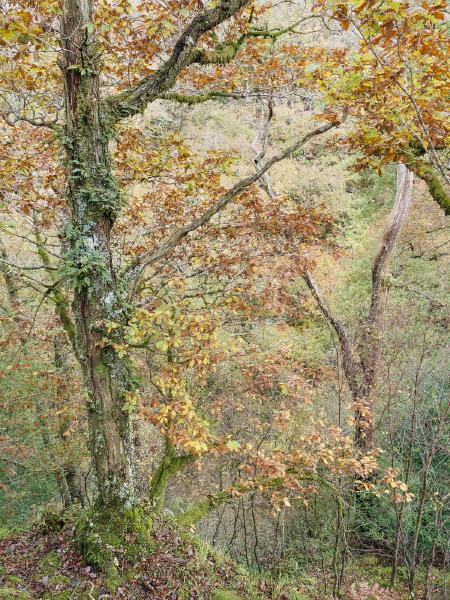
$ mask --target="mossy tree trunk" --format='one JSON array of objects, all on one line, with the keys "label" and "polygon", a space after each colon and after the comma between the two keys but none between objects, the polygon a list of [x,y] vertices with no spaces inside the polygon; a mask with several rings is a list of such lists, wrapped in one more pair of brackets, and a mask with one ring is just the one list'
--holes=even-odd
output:
[{"label": "mossy tree trunk", "polygon": [[70,224],[66,231],[68,251],[66,255],[67,268],[75,290],[73,303],[76,331],[76,351],[82,370],[88,395],[87,406],[90,450],[98,487],[98,503],[103,506],[118,505],[129,506],[135,502],[135,488],[131,437],[130,416],[124,408],[127,391],[133,390],[133,376],[128,362],[119,356],[111,344],[104,344],[108,321],[123,322],[127,320],[125,294],[118,284],[114,267],[110,239],[112,230],[120,205],[120,193],[112,174],[108,144],[108,128],[100,109],[99,84],[99,51],[93,33],[93,13],[92,0],[63,0],[62,36],[65,112],[65,143],[67,178],[67,193],[71,214]]},{"label": "mossy tree trunk", "polygon": [[166,437],[164,454],[161,461],[152,478],[150,484],[149,497],[157,511],[162,510],[164,503],[165,493],[170,482],[176,474],[182,470],[184,466],[193,463],[196,459],[195,455],[185,454],[177,454],[176,449],[169,437]]}]

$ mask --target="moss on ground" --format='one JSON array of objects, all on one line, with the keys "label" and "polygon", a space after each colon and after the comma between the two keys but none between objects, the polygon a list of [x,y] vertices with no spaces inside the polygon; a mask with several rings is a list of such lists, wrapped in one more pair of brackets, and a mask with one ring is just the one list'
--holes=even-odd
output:
[{"label": "moss on ground", "polygon": [[32,598],[27,592],[13,588],[7,587],[0,587],[0,599],[5,600],[15,600],[19,599],[23,600],[27,600]]},{"label": "moss on ground", "polygon": [[54,593],[44,595],[43,600],[70,600],[75,597],[74,596],[74,590],[69,588],[70,589],[63,590],[59,592],[52,592]]},{"label": "moss on ground", "polygon": [[13,598],[28,599],[33,598],[26,589],[27,587],[24,581],[21,577],[14,575],[9,574],[4,576],[4,586],[0,586],[0,599],[5,600],[3,599]]},{"label": "moss on ground", "polygon": [[40,570],[43,576],[49,576],[53,574],[59,570],[61,566],[61,561],[59,556],[56,551],[50,551],[45,555],[40,562]]},{"label": "moss on ground", "polygon": [[232,591],[221,589],[214,591],[211,597],[211,600],[243,600],[241,596]]},{"label": "moss on ground", "polygon": [[22,578],[17,576],[11,575],[7,575],[5,578],[7,582],[13,583],[16,584],[23,584],[23,582]]},{"label": "moss on ground", "polygon": [[[296,572],[259,577],[234,561],[226,554],[211,547],[204,541],[166,516],[153,516],[142,509],[124,512],[113,520],[93,511],[81,511],[68,517],[63,529],[42,534],[39,529],[2,542],[2,556],[5,560],[0,577],[0,600],[95,600],[106,593],[112,598],[118,597],[117,590],[128,600],[139,600],[150,596],[154,600],[166,598],[176,588],[179,600],[188,600],[193,597],[211,600],[257,600],[287,598],[291,600],[303,600],[316,597],[321,584],[306,573]],[[387,587],[391,569],[373,557],[360,557],[354,559],[347,569],[353,573],[348,585],[356,580]],[[395,593],[400,594],[406,589],[405,581],[406,571],[401,567]],[[79,552],[83,544],[84,560]]]},{"label": "moss on ground", "polygon": [[[319,583],[305,573],[295,572],[282,577],[278,574],[272,578],[268,572],[261,578],[236,563],[226,554],[211,547],[188,530],[182,529],[174,520],[162,515],[153,517],[144,510],[126,512],[112,520],[91,510],[77,513],[76,518],[70,517],[61,531],[43,534],[36,530],[2,543],[2,552],[5,559],[4,571],[0,576],[0,599],[47,600],[93,600],[106,593],[112,598],[118,597],[117,588],[121,588],[121,597],[134,600],[150,597],[154,600],[166,598],[175,588],[180,600],[196,597],[211,600],[257,600],[285,598],[296,600],[317,597]],[[351,571],[361,580],[386,584],[389,568],[374,560],[360,559],[351,564]],[[85,560],[80,556],[79,549],[83,543]],[[399,577],[399,588],[404,577]]]},{"label": "moss on ground", "polygon": [[114,592],[120,585],[123,578],[118,571],[119,561],[125,560],[131,562],[138,560],[155,549],[153,534],[153,520],[144,507],[133,507],[133,508],[113,513],[94,510],[82,513],[75,526],[77,546],[86,561],[90,565],[100,569],[105,575],[106,579],[105,583],[109,590]]}]

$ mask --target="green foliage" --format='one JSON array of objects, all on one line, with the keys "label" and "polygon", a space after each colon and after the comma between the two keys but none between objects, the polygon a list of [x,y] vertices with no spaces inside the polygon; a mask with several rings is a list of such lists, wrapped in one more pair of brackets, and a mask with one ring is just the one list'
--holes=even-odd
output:
[{"label": "green foliage", "polygon": [[27,526],[38,513],[41,507],[58,496],[56,483],[52,473],[48,468],[48,457],[42,435],[48,430],[48,422],[40,418],[38,398],[42,401],[50,398],[51,390],[40,388],[39,373],[48,371],[49,365],[39,354],[36,346],[30,343],[19,355],[15,346],[0,354],[0,397],[2,401],[2,409],[0,413],[0,431],[6,432],[4,452],[0,458],[0,528],[12,529]]},{"label": "green foliage", "polygon": [[53,504],[49,504],[43,507],[38,524],[38,528],[40,532],[44,534],[54,532],[52,533],[56,533],[62,529],[65,523],[64,514],[61,509]]},{"label": "green foliage", "polygon": [[10,531],[7,527],[1,526],[0,527],[0,541],[8,537],[10,533]]},{"label": "green foliage", "polygon": [[[8,487],[4,490],[0,489],[0,523],[6,524],[7,528],[19,527],[26,526],[39,511],[41,506],[57,498],[58,494],[55,481],[51,473],[46,473],[36,467],[31,466],[26,470],[17,470],[17,474],[8,480]],[[44,452],[43,448],[39,448],[39,443],[38,446],[42,456]]]},{"label": "green foliage", "polygon": [[84,288],[88,288],[99,281],[103,281],[108,278],[107,257],[104,250],[96,246],[96,239],[95,234],[86,227],[79,230],[69,225],[66,228],[66,235],[67,239],[70,243],[70,250],[65,254],[63,263],[61,269],[61,274],[62,278],[68,281],[75,289],[79,291]]}]

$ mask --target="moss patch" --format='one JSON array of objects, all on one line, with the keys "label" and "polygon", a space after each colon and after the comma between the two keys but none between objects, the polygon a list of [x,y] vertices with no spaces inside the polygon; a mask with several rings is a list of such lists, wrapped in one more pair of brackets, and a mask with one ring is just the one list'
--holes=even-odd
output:
[{"label": "moss patch", "polygon": [[117,567],[126,561],[131,562],[135,561],[154,550],[154,540],[152,534],[153,520],[143,507],[136,507],[126,510],[111,512],[90,511],[82,514],[76,525],[76,543],[81,553],[88,564],[100,569],[106,575],[106,585],[111,591],[115,591],[121,582]]},{"label": "moss patch", "polygon": [[23,584],[23,582],[22,578],[17,576],[12,575],[8,575],[5,577],[6,581],[16,584]]},{"label": "moss patch", "polygon": [[74,596],[74,590],[72,589],[68,589],[59,592],[48,594],[44,596],[44,600],[72,600],[70,599],[75,598],[78,596]]},{"label": "moss patch", "polygon": [[15,588],[3,587],[0,590],[0,598],[4,600],[15,600],[20,599],[24,600],[32,598],[27,592],[14,589]]},{"label": "moss patch", "polygon": [[211,600],[243,600],[241,596],[232,591],[221,589],[214,591],[211,597]]},{"label": "moss patch", "polygon": [[61,561],[59,555],[55,551],[51,551],[43,557],[40,563],[40,569],[43,575],[50,575],[54,573],[59,570],[61,565]]}]

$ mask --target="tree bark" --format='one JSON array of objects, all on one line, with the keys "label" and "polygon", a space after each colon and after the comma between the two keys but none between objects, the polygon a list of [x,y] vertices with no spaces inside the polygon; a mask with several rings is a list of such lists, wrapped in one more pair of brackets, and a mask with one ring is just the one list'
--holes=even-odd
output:
[{"label": "tree bark", "polygon": [[[0,271],[2,274],[4,281],[10,309],[13,315],[15,316],[18,308],[18,291],[13,271],[8,262],[8,254],[2,240],[0,238]],[[20,336],[21,327],[19,327],[19,334]]]},{"label": "tree bark", "polygon": [[73,305],[76,331],[76,348],[88,394],[87,407],[90,450],[98,487],[98,501],[99,505],[120,504],[128,507],[136,501],[131,437],[130,416],[124,408],[126,392],[133,390],[133,378],[130,366],[109,344],[104,345],[103,341],[107,336],[106,323],[110,321],[122,323],[126,321],[126,305],[116,279],[110,240],[111,230],[120,207],[120,193],[112,174],[108,144],[109,132],[100,110],[99,81],[99,51],[92,33],[93,25],[92,0],[63,0],[62,36],[65,112],[65,139],[68,201],[71,211],[71,224],[66,230],[68,252],[65,258],[68,271],[75,289]]}]

